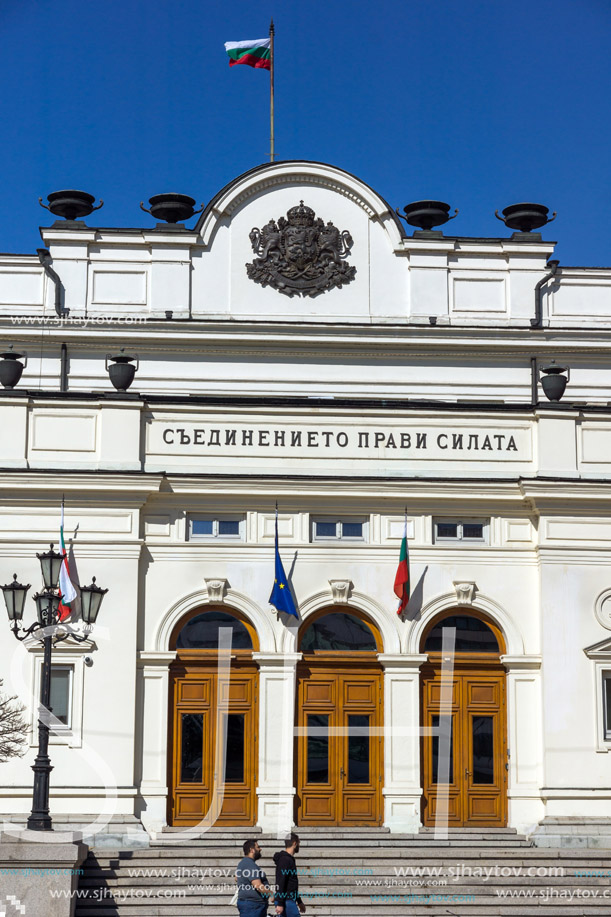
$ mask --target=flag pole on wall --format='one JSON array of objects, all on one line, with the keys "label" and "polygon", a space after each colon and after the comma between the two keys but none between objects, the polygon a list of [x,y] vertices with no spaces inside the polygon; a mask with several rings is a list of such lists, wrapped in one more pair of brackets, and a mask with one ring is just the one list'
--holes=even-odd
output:
[{"label": "flag pole on wall", "polygon": [[270,39],[270,162],[274,162],[275,155],[274,144],[274,79],[274,43],[275,27],[272,19],[270,23],[269,33]]}]

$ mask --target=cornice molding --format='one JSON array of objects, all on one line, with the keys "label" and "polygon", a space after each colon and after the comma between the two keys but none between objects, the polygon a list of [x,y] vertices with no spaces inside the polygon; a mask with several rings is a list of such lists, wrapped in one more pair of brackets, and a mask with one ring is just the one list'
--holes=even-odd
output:
[{"label": "cornice molding", "polygon": [[241,205],[252,198],[257,196],[263,192],[268,191],[280,186],[295,184],[307,184],[324,188],[351,200],[364,210],[371,219],[377,214],[369,204],[352,189],[345,184],[324,175],[316,175],[302,171],[291,174],[271,175],[255,183],[227,203],[223,211],[215,208],[216,212],[221,216],[225,215],[232,216]]}]

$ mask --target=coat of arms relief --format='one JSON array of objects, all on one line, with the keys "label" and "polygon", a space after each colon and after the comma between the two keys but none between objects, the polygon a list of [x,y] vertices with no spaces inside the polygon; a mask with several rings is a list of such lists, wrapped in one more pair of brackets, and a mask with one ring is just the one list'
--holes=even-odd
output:
[{"label": "coat of arms relief", "polygon": [[353,239],[347,230],[340,231],[330,222],[316,217],[315,212],[301,201],[299,205],[288,210],[286,218],[272,219],[261,229],[254,227],[249,236],[256,257],[253,262],[246,264],[248,278],[264,286],[269,286],[289,296],[297,295],[312,296],[350,282],[356,274],[356,267],[347,263],[346,259],[353,245]]}]

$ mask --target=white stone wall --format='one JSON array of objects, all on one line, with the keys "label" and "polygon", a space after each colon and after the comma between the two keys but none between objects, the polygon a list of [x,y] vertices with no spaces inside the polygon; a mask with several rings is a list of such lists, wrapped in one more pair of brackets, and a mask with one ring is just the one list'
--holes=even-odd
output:
[{"label": "white stone wall", "polygon": [[[611,371],[605,330],[611,320],[610,271],[561,267],[543,297],[543,328],[532,331],[535,283],[545,276],[553,243],[504,239],[416,239],[402,234],[384,199],[347,172],[311,163],[280,163],[236,179],[190,231],[46,228],[42,234],[64,286],[67,317],[54,314],[54,288],[35,256],[0,256],[0,333],[29,359],[17,392],[0,394],[0,580],[8,583],[14,571],[35,590],[41,579],[35,553],[57,538],[62,493],[76,576],[109,587],[92,641],[80,647],[65,642],[56,654],[74,666],[73,730],[52,739],[52,808],[57,814],[138,813],[152,830],[166,817],[169,634],[182,613],[220,599],[250,617],[260,637],[260,705],[259,820],[268,829],[292,818],[292,696],[297,656],[294,633],[267,604],[272,582],[274,502],[279,500],[281,550],[304,618],[333,601],[333,580],[350,582],[349,602],[376,621],[384,636],[385,724],[385,822],[395,830],[413,830],[418,825],[420,792],[419,737],[391,732],[395,726],[418,725],[420,637],[432,617],[457,603],[456,583],[474,583],[472,605],[498,622],[506,641],[510,824],[523,829],[546,815],[611,815],[607,743],[602,736],[600,673],[611,664],[611,618],[600,610],[610,579]],[[247,234],[302,200],[354,237],[355,282],[315,298],[289,298],[248,281],[243,264],[253,258]],[[24,701],[33,724],[39,654],[14,641],[6,626],[0,676]],[[188,513],[218,511],[246,514],[244,543],[195,543],[187,540]],[[572,368],[564,403],[531,408],[531,358],[542,364],[553,357]],[[370,527],[366,543],[311,543],[310,517],[327,513],[366,516]],[[1,765],[0,812],[27,813],[30,804],[32,744],[25,759]],[[450,546],[432,543],[434,517],[489,518],[487,544]],[[397,619],[392,589],[406,505],[414,598],[405,622]],[[104,368],[105,355],[124,346],[140,358],[132,397],[115,396]],[[59,393],[61,343],[68,351],[68,394]]]}]

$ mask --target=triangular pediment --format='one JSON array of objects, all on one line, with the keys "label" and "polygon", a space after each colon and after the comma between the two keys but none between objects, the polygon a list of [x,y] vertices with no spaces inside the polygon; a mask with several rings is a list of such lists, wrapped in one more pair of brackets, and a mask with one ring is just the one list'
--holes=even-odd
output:
[{"label": "triangular pediment", "polygon": [[590,646],[584,649],[584,653],[588,656],[588,658],[605,660],[606,661],[611,660],[611,637]]}]

